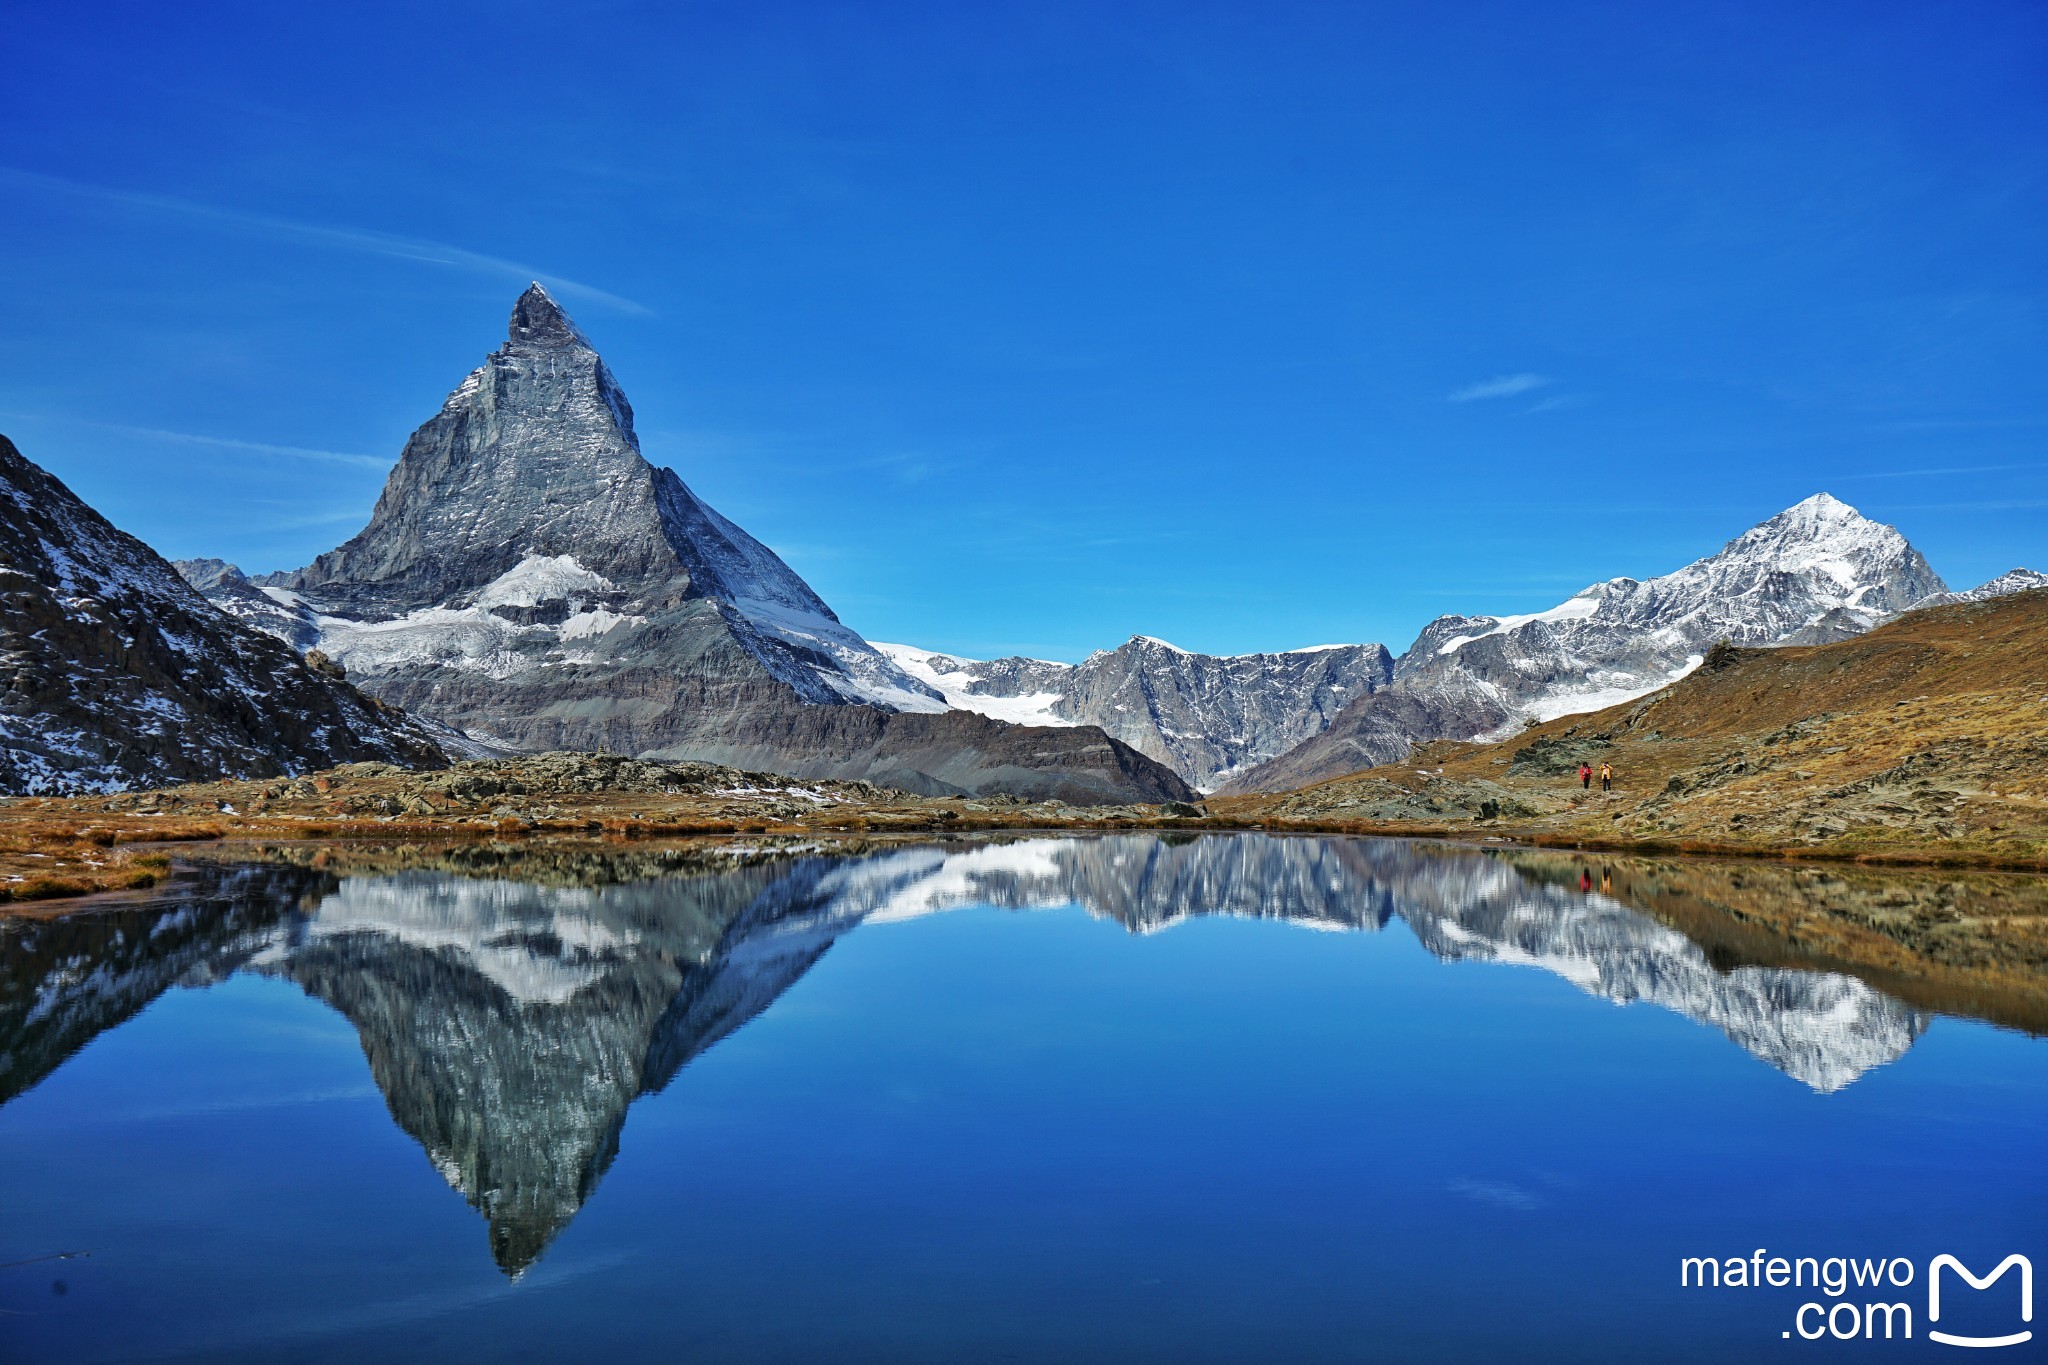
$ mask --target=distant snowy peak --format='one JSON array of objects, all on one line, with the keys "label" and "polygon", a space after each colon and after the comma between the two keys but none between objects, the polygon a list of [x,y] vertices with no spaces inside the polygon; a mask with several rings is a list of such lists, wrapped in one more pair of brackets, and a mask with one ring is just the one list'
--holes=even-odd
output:
[{"label": "distant snowy peak", "polygon": [[1326,732],[1227,782],[1226,791],[1283,790],[1404,758],[1420,741],[1501,738],[1526,722],[1595,711],[1647,694],[1686,675],[1721,639],[1748,646],[1820,643],[1853,636],[1945,591],[1942,581],[1901,534],[1822,492],[1727,541],[1721,550],[1667,574],[1643,580],[1619,577],[1589,586],[1554,607],[1532,613],[1443,616],[1428,624],[1395,665],[1393,685],[1333,718]]},{"label": "distant snowy peak", "polygon": [[1198,789],[1211,790],[1232,773],[1271,756],[1318,732],[1343,705],[1386,685],[1392,674],[1392,658],[1381,644],[1325,645],[1281,652],[1223,656],[1202,654],[1141,634],[1113,650],[1097,651],[1076,665],[1019,657],[979,661],[903,645],[877,646],[901,667],[939,691],[949,707],[1021,723],[1048,725],[1098,725],[1115,738],[1172,767]]},{"label": "distant snowy peak", "polygon": [[1664,631],[1674,643],[1710,643],[1701,633],[1712,629],[1743,644],[1771,644],[1836,612],[1850,612],[1865,628],[1945,589],[1939,578],[1897,529],[1870,520],[1829,494],[1821,492],[1732,539],[1720,551],[1666,575],[1642,581],[1621,577],[1592,585],[1552,609],[1520,615],[1440,618],[1427,627],[1403,660],[1454,654],[1473,641],[1541,624],[1548,635],[1573,636],[1578,623],[1625,625]]},{"label": "distant snowy peak", "polygon": [[1396,666],[1403,685],[1440,696],[1469,692],[1478,700],[1473,713],[1497,714],[1498,707],[1540,719],[1597,709],[1661,687],[1693,667],[1715,641],[1725,638],[1742,645],[1815,642],[1858,633],[1945,589],[1939,578],[1900,533],[1822,492],[1731,539],[1719,552],[1647,581],[1620,577],[1589,587],[1554,608],[1521,615],[1443,617],[1430,624]]},{"label": "distant snowy peak", "polygon": [[1761,585],[1769,574],[1785,574],[1805,581],[1817,601],[1883,618],[1946,588],[1925,561],[1897,529],[1871,520],[1824,492],[1800,503],[1734,539],[1721,552],[1653,583],[1707,583],[1723,588]]},{"label": "distant snowy peak", "polygon": [[1976,602],[2017,593],[2048,588],[2048,575],[2028,568],[2015,568],[1975,588],[1959,592],[1946,592],[1929,597],[1916,605],[1923,607],[1962,602]]}]

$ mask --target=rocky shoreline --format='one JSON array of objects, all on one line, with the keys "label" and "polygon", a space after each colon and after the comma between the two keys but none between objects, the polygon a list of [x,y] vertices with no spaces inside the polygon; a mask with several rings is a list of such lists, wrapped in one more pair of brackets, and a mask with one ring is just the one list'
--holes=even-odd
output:
[{"label": "rocky shoreline", "polygon": [[545,754],[512,759],[464,761],[444,770],[422,772],[365,762],[299,778],[203,783],[145,792],[0,801],[0,912],[55,911],[69,898],[154,886],[178,860],[256,844],[307,848],[402,843],[556,849],[716,840],[832,842],[937,834],[1154,830],[1287,833],[1442,839],[1506,847],[1649,855],[1714,855],[1793,862],[2048,871],[2048,859],[2035,844],[1964,838],[1832,837],[1793,845],[1756,839],[1629,835],[1568,818],[1583,808],[1566,803],[1550,813],[1505,809],[1482,786],[1417,772],[1413,786],[1376,774],[1276,798],[1213,798],[1201,804],[1082,806],[1005,797],[925,797],[859,782],[805,781],[707,764],[652,762],[600,754]]}]

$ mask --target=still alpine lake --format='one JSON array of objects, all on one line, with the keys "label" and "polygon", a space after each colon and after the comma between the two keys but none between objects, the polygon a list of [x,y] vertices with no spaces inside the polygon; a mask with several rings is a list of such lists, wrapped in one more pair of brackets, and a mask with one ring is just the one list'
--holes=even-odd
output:
[{"label": "still alpine lake", "polygon": [[[892,1361],[1721,1360],[1954,1356],[1926,1334],[2022,1331],[2016,1274],[1980,1292],[1949,1276],[1939,1322],[1927,1321],[1929,1261],[1950,1253],[1981,1276],[2012,1252],[2048,1267],[2048,991],[2031,971],[1920,944],[1900,925],[2043,913],[2041,880],[1486,850],[1400,841],[1235,835],[959,840],[865,852],[352,850],[200,871],[164,898],[0,926],[0,1358],[513,1361],[761,1360]],[[1883,1287],[1751,1284],[1751,1257],[1890,1265]],[[1688,1256],[1743,1284],[1680,1285]],[[2033,1358],[2039,1338],[1991,1357]]]}]

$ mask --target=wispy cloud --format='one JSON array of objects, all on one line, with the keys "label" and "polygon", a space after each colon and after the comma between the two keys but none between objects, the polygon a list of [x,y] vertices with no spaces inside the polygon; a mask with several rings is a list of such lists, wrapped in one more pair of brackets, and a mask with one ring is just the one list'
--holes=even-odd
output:
[{"label": "wispy cloud", "polygon": [[371,511],[358,508],[268,521],[264,528],[273,531],[284,531],[309,529],[334,525],[365,525],[370,521]]},{"label": "wispy cloud", "polygon": [[166,430],[99,423],[93,423],[103,429],[144,439],[352,466],[380,470],[388,469],[393,463],[391,458],[347,452],[292,446]]},{"label": "wispy cloud", "polygon": [[388,470],[394,462],[391,457],[295,446],[137,426],[72,417],[46,417],[32,414],[7,413],[0,416],[8,419],[55,423],[59,425],[85,427],[139,439],[378,470]]},{"label": "wispy cloud", "polygon": [[100,421],[78,417],[7,412],[0,414],[0,419],[82,427],[140,439],[379,470],[388,470],[395,461],[391,457],[286,445]]},{"label": "wispy cloud", "polygon": [[1447,402],[1464,403],[1513,397],[1548,386],[1555,381],[1545,376],[1527,372],[1499,376],[1463,387],[1447,395]]},{"label": "wispy cloud", "polygon": [[1518,1211],[1529,1211],[1543,1206],[1547,1201],[1537,1193],[1505,1182],[1487,1181],[1461,1177],[1448,1181],[1448,1187],[1453,1193],[1476,1202]]},{"label": "wispy cloud", "polygon": [[1937,467],[1882,471],[1862,471],[1834,476],[1842,480],[1920,477],[1997,472],[2011,472],[2048,469],[2048,462],[2022,463]]},{"label": "wispy cloud", "polygon": [[523,264],[439,242],[343,225],[328,225],[235,210],[179,198],[86,183],[0,165],[0,183],[223,227],[273,238],[364,254],[404,259],[478,273],[538,281],[566,297],[586,299],[628,314],[645,315],[652,310],[624,297]]}]

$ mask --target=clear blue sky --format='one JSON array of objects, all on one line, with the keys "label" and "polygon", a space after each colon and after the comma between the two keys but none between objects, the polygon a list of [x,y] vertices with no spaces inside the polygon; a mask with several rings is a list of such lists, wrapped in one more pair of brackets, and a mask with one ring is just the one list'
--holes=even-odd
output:
[{"label": "clear blue sky", "polygon": [[0,95],[0,259],[5,268],[0,428],[113,519],[171,556],[219,554],[254,570],[298,565],[358,530],[403,439],[495,343],[527,278],[554,281],[635,402],[645,451],[779,551],[863,634],[966,652],[1074,657],[1140,632],[1223,653],[1369,638],[1400,648],[1438,612],[1534,610],[1597,578],[1664,572],[1821,488],[1901,527],[1958,586],[2048,554],[2048,9],[2036,3],[1342,5],[1275,3],[490,4],[0,4],[9,57]]}]

